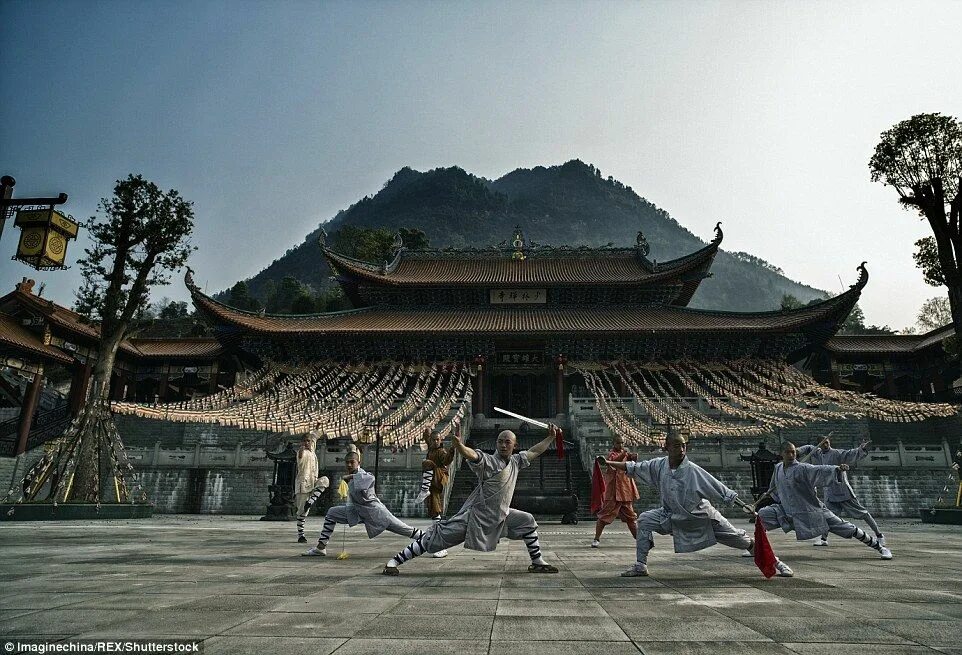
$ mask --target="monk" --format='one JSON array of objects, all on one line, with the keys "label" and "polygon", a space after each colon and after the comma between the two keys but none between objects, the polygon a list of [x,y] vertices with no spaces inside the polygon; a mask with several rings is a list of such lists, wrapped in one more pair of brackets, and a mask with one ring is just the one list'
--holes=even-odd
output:
[{"label": "monk", "polygon": [[[628,476],[624,470],[608,467],[602,473],[605,484],[604,504],[597,515],[596,532],[590,547],[597,549],[600,545],[600,538],[605,527],[613,522],[616,517],[626,524],[633,537],[637,539],[637,514],[633,506],[634,501],[639,500],[639,493],[634,480]],[[607,461],[618,462],[637,461],[637,455],[625,450],[622,436],[616,434],[613,438],[613,445],[606,458]]]}]

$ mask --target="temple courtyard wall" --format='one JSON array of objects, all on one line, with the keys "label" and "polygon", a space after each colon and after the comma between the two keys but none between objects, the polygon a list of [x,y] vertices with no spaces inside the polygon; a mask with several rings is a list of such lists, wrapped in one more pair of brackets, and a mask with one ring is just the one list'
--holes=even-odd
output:
[{"label": "temple courtyard wall", "polygon": [[[948,483],[949,491],[942,500],[954,501],[955,486],[950,459],[962,436],[962,417],[932,419],[918,423],[885,423],[865,419],[812,424],[801,428],[787,429],[766,438],[693,439],[688,455],[745,498],[750,497],[753,483],[749,463],[743,460],[764,441],[769,449],[777,451],[780,440],[811,444],[830,431],[835,447],[852,447],[865,437],[874,441],[873,451],[849,476],[860,499],[878,517],[917,517],[919,508],[933,503]],[[265,456],[265,443],[273,450],[297,438],[209,424],[166,422],[127,416],[114,417],[135,468],[137,481],[161,514],[264,514],[269,500],[268,487],[273,477],[273,463]],[[421,449],[397,450],[384,446],[380,454],[378,491],[381,498],[400,517],[425,517],[423,505],[413,500],[420,480]],[[591,462],[595,455],[607,452],[611,437],[601,422],[593,422],[590,412],[573,412],[567,431],[579,444],[580,452],[572,454],[573,492],[580,497],[580,519],[591,519],[588,510],[589,477],[584,462]],[[564,489],[563,466],[551,456],[545,474],[535,466],[523,473],[517,489],[538,493],[544,475],[544,490],[550,494]],[[16,458],[0,458],[0,483],[6,488],[18,485],[26,469],[43,454],[41,447]],[[342,469],[343,447],[320,443],[318,449],[319,469],[334,480]],[[473,476],[466,471],[459,484],[457,472],[451,506],[460,504],[473,486]],[[641,511],[658,505],[657,492],[643,488],[636,508]],[[373,471],[375,457],[373,447],[363,449],[363,466]],[[473,423],[478,432],[494,427],[496,420],[480,418]],[[321,500],[320,511],[337,502],[330,490]],[[659,455],[651,449],[647,456]]]}]

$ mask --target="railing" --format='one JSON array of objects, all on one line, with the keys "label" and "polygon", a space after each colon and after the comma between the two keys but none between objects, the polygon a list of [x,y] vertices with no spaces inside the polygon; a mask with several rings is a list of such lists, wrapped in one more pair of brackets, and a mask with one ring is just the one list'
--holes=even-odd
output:
[{"label": "railing", "polygon": [[[59,437],[70,424],[69,407],[66,403],[53,409],[40,413],[33,422],[27,439],[26,450],[32,449],[54,438]],[[0,423],[0,456],[12,457],[16,454],[17,438],[17,433],[20,421],[20,416]]]}]

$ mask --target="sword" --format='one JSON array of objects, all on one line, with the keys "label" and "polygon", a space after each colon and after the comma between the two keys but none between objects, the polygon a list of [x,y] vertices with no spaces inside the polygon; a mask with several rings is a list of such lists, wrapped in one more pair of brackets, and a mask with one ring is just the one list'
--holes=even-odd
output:
[{"label": "sword", "polygon": [[535,420],[513,412],[495,406],[493,409],[496,411],[528,423],[534,425],[545,428],[549,428],[548,424]]}]

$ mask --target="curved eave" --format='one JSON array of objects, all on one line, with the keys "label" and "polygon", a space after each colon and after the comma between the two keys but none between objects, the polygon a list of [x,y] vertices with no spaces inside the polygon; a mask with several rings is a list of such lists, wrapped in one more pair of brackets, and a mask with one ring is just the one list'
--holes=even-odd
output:
[{"label": "curved eave", "polygon": [[436,279],[424,281],[401,279],[394,275],[409,251],[400,249],[393,261],[382,266],[352,258],[329,249],[323,241],[319,242],[322,253],[331,268],[338,273],[342,283],[349,285],[363,283],[395,287],[487,286],[493,284],[508,284],[519,287],[563,284],[567,286],[596,286],[600,284],[637,285],[646,286],[678,280],[683,284],[681,294],[670,303],[676,306],[686,306],[707,273],[724,237],[719,224],[715,227],[716,235],[708,245],[688,255],[652,266],[651,262],[638,256],[639,273],[636,277],[612,280],[597,279],[585,280],[532,280],[509,282],[493,279],[455,280]]},{"label": "curved eave", "polygon": [[728,312],[669,307],[620,307],[605,309],[594,307],[511,308],[411,310],[371,308],[313,315],[264,315],[235,309],[211,299],[194,286],[188,274],[188,283],[196,307],[219,325],[229,327],[234,331],[278,338],[335,335],[402,336],[425,335],[532,335],[576,334],[613,335],[641,338],[652,335],[707,334],[762,334],[777,335],[803,333],[806,337],[806,349],[822,344],[833,336],[857,300],[868,279],[867,272],[862,265],[859,281],[840,296],[795,310],[748,313]]}]

